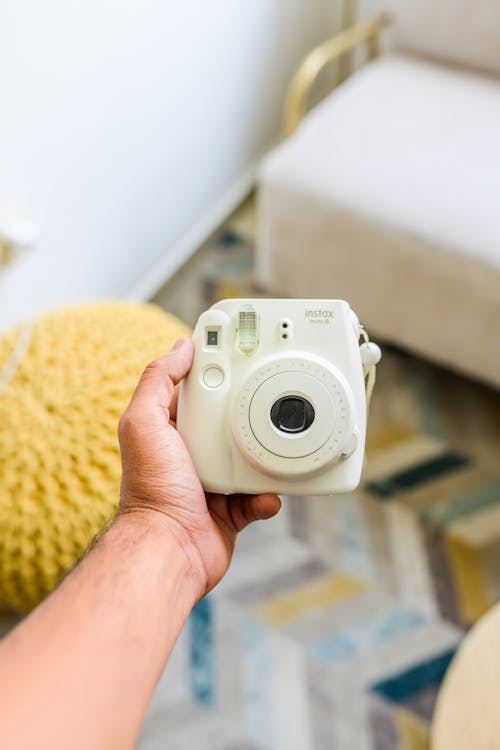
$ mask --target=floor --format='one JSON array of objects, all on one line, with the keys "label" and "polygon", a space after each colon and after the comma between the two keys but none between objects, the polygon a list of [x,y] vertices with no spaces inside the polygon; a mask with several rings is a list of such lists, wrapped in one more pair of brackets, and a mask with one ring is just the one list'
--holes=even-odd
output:
[{"label": "floor", "polygon": [[[138,748],[146,750],[425,750],[437,689],[465,631],[500,595],[500,394],[385,345],[370,416],[366,465],[362,487],[352,494],[333,498],[304,497],[284,499],[282,513],[271,521],[253,525],[241,535],[231,569],[221,585],[193,610],[155,694]],[[262,294],[253,284],[254,210],[250,199],[154,299],[193,325],[199,313],[218,298]]]}]

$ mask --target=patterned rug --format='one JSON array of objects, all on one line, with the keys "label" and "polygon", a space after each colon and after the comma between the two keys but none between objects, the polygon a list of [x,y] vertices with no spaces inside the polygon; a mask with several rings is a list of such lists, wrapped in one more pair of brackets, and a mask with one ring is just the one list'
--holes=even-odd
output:
[{"label": "patterned rug", "polygon": [[[439,684],[465,631],[500,595],[500,394],[425,363],[400,351],[385,346],[370,417],[364,482],[358,492],[333,498],[285,498],[279,517],[250,527],[241,535],[231,570],[220,586],[194,608],[154,697],[139,746],[141,750],[360,750],[423,750],[428,747],[428,729]],[[252,215],[248,205],[159,294],[157,300],[192,324],[200,311],[218,298],[259,294],[252,283]]]}]

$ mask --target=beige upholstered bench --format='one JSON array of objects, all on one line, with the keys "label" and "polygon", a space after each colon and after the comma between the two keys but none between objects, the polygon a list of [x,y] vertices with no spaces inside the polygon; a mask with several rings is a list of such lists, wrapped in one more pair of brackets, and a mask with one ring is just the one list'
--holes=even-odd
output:
[{"label": "beige upholstered bench", "polygon": [[[391,53],[379,56],[376,41],[382,19],[346,32],[315,50],[304,62],[291,87],[287,115],[288,138],[265,158],[259,174],[257,265],[258,281],[275,294],[347,298],[374,335],[500,387],[500,3],[496,0],[399,0],[393,9],[393,44]],[[302,119],[311,82],[327,63],[358,44],[367,44],[369,60]]]}]

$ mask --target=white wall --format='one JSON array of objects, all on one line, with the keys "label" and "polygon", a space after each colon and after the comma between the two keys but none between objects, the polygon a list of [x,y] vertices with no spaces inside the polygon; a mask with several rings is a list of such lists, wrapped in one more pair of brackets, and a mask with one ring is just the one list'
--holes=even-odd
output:
[{"label": "white wall", "polygon": [[310,47],[330,34],[334,26],[333,0],[59,0],[2,0],[0,7],[0,214],[13,205],[21,207],[40,228],[39,248],[0,273],[0,327],[48,306],[79,299],[147,292],[159,281],[158,272],[172,270],[189,249],[209,232],[249,184],[250,167],[279,134],[285,89],[296,63]]}]

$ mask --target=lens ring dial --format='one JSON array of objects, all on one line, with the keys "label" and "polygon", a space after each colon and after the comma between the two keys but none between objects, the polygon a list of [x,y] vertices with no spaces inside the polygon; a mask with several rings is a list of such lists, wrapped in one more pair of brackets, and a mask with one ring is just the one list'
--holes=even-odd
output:
[{"label": "lens ring dial", "polygon": [[[252,372],[237,394],[231,409],[233,435],[242,454],[256,468],[271,476],[287,478],[302,478],[316,474],[341,456],[344,447],[351,437],[354,426],[354,400],[350,386],[340,371],[329,362],[313,355],[306,357],[289,355],[275,358]],[[316,440],[309,440],[310,450],[304,442],[304,451],[289,450],[288,446],[293,445],[289,437],[280,437],[268,418],[269,428],[255,430],[255,409],[260,395],[273,391],[272,383],[287,380],[274,377],[286,373],[301,373],[314,379],[316,391],[321,395],[321,402],[326,405],[325,396],[329,403],[327,407],[332,424],[325,428],[325,418],[318,428],[324,434]],[[267,401],[261,398],[258,411],[268,413],[275,398],[271,398],[268,410],[264,405]],[[314,437],[313,424],[305,434],[310,433]],[[298,449],[300,436],[289,436],[296,439]],[[278,386],[276,396],[282,395]],[[303,396],[307,398],[309,393],[303,392]],[[276,440],[270,434],[276,432]],[[284,445],[288,447],[284,450],[280,449]],[[324,405],[319,409],[324,412]]]}]

